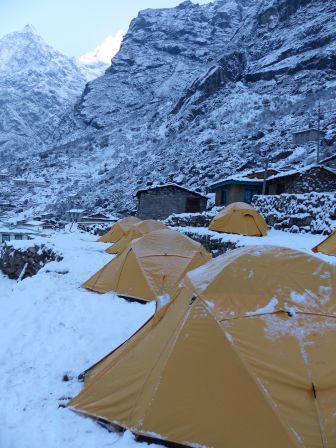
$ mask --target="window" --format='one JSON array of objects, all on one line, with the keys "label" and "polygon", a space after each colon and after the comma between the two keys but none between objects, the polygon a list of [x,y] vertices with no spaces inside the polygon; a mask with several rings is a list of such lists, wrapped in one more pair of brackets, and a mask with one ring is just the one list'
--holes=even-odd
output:
[{"label": "window", "polygon": [[245,188],[244,195],[244,202],[248,203],[249,205],[252,201],[252,199],[254,195],[257,195],[261,193],[260,189],[256,188]]},{"label": "window", "polygon": [[5,241],[10,241],[10,235],[8,234],[2,234],[2,243],[7,242]]},{"label": "window", "polygon": [[22,235],[18,234],[15,235],[15,240],[22,240],[23,239]]},{"label": "window", "polygon": [[196,197],[188,197],[186,200],[186,211],[187,213],[191,213],[200,212],[201,205],[200,202],[200,198]]}]

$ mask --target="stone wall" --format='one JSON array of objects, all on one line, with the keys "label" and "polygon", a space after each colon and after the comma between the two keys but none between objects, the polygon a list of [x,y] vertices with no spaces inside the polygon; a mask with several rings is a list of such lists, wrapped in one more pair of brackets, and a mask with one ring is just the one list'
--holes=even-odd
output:
[{"label": "stone wall", "polygon": [[239,247],[243,246],[233,241],[227,241],[223,240],[220,235],[207,234],[197,233],[199,232],[194,232],[190,229],[180,228],[182,229],[175,229],[177,230],[194,240],[202,244],[208,252],[212,253],[213,257],[216,257],[231,250],[233,250]]},{"label": "stone wall", "polygon": [[41,245],[32,244],[32,246],[24,249],[16,248],[8,244],[4,244],[1,249],[0,256],[0,270],[11,279],[23,279],[34,275],[47,263],[51,261],[61,261],[63,257],[52,250],[43,244]]},{"label": "stone wall", "polygon": [[286,194],[270,196],[254,196],[252,204],[264,217],[269,225],[275,229],[293,232],[308,232],[318,234],[328,234],[332,229],[336,228],[336,193],[308,193],[306,194]]}]

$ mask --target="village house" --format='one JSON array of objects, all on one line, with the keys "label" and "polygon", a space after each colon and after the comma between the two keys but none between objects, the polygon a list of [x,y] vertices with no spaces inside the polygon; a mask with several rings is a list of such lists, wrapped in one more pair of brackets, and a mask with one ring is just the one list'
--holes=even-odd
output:
[{"label": "village house", "polygon": [[16,186],[24,186],[28,185],[28,183],[27,179],[23,178],[14,178],[13,181]]},{"label": "village house", "polygon": [[274,169],[268,169],[266,175],[264,170],[255,171],[242,175],[231,176],[216,182],[210,185],[210,191],[215,193],[215,206],[225,206],[235,202],[240,202],[251,203],[253,196],[261,194],[263,189],[264,177],[274,176],[280,172]]},{"label": "village house", "polygon": [[77,222],[85,215],[86,211],[85,209],[70,209],[72,210],[68,210],[65,214],[65,219],[69,222]]},{"label": "village house", "polygon": [[99,213],[93,213],[95,214],[86,215],[81,217],[79,221],[80,224],[90,224],[109,223],[113,223],[118,221],[118,218],[114,216],[109,216],[105,214]]},{"label": "village house", "polygon": [[12,210],[16,208],[16,205],[13,204],[8,201],[0,201],[0,211],[7,211]]},{"label": "village house", "polygon": [[267,192],[271,195],[277,195],[285,193],[292,194],[297,194],[308,193],[313,191],[318,192],[323,192],[336,191],[336,171],[333,170],[325,166],[319,165],[312,165],[296,170],[286,171],[270,177],[267,180]]},{"label": "village house", "polygon": [[0,244],[10,241],[17,240],[27,240],[38,233],[34,230],[21,227],[10,226],[8,227],[2,227],[1,225],[0,230]]},{"label": "village house", "polygon": [[336,191],[336,171],[326,166],[320,165],[311,165],[300,169],[281,172],[273,169],[267,170],[266,177],[264,171],[260,171],[238,176],[232,176],[216,182],[210,185],[210,191],[215,192],[215,205],[220,206],[225,206],[235,202],[242,202],[251,203],[253,196],[262,194],[264,179],[264,175],[266,180],[265,187],[265,194],[270,195],[277,195],[285,193],[292,194],[297,194],[308,193],[313,191],[320,192]]},{"label": "village house", "polygon": [[137,206],[137,216],[142,219],[166,219],[170,214],[191,213],[195,213],[205,211],[207,206],[207,197],[197,192],[173,183],[152,187],[140,190],[136,194],[138,203]]},{"label": "village house", "polygon": [[310,143],[312,142],[316,142],[324,137],[324,132],[320,130],[314,128],[310,128],[310,129],[303,130],[296,132],[293,133],[293,143],[296,145],[300,145]]}]

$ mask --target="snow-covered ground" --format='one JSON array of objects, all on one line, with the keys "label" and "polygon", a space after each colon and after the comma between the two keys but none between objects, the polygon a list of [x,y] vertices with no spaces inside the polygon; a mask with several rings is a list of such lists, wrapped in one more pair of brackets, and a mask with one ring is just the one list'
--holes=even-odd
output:
[{"label": "snow-covered ground", "polygon": [[[86,448],[101,447],[132,448],[140,446],[129,432],[122,434],[109,433],[89,418],[85,418],[59,406],[78,393],[84,385],[75,379],[83,371],[132,334],[154,311],[154,304],[143,305],[128,302],[112,294],[99,295],[82,289],[80,285],[112,257],[104,252],[107,245],[95,242],[96,237],[76,231],[54,232],[42,240],[63,254],[64,259],[61,263],[53,262],[47,265],[34,277],[18,282],[0,276],[0,448]],[[269,244],[286,246],[310,252],[312,247],[321,241],[324,237],[305,234],[292,234],[271,230],[267,237],[257,238],[228,235],[223,235],[227,240],[240,242],[245,245],[254,244]],[[336,258],[319,255],[322,259],[336,264]],[[69,382],[62,381],[65,374],[71,378]],[[205,232],[205,230],[192,228],[196,232]],[[16,242],[17,245],[26,245],[26,242]]]},{"label": "snow-covered ground", "polygon": [[263,237],[254,237],[230,234],[220,234],[214,231],[210,231],[206,228],[198,227],[177,227],[175,228],[183,233],[187,233],[191,232],[200,235],[209,235],[223,240],[237,243],[239,246],[262,245],[270,245],[286,247],[309,253],[309,254],[320,258],[329,263],[336,265],[336,257],[329,256],[319,253],[313,253],[312,248],[314,247],[327,237],[324,235],[315,235],[308,233],[300,233],[296,234],[272,229],[269,230],[267,235]]},{"label": "snow-covered ground", "polygon": [[[36,276],[19,283],[0,276],[0,448],[81,448],[104,447],[128,448],[137,445],[130,433],[122,435],[109,433],[91,420],[80,416],[67,409],[59,408],[59,403],[65,403],[80,391],[83,386],[76,378],[80,373],[130,336],[154,311],[154,304],[143,305],[128,302],[112,294],[100,295],[85,290],[79,287],[86,279],[112,258],[104,252],[105,244],[95,242],[96,237],[76,232],[70,233],[54,233],[43,240],[63,254],[64,259],[61,263],[53,262],[45,266]],[[72,378],[68,383],[61,380],[65,374]],[[22,247],[27,242],[17,242]]]}]

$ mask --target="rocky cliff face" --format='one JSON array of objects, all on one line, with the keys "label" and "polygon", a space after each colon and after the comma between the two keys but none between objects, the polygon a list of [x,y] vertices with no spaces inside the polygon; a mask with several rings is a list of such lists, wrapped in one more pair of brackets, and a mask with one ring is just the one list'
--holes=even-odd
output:
[{"label": "rocky cliff face", "polygon": [[292,132],[316,124],[317,106],[320,101],[323,114],[322,126],[327,133],[322,153],[333,151],[332,145],[336,138],[336,114],[333,106],[336,94],[336,4],[321,0],[218,0],[208,5],[197,5],[187,1],[175,8],[143,11],[132,21],[119,52],[104,75],[88,84],[69,115],[59,125],[43,157],[36,155],[35,166],[53,182],[57,166],[68,180],[66,187],[54,187],[52,196],[59,202],[71,193],[79,191],[82,205],[101,206],[120,212],[135,205],[133,195],[137,188],[161,182],[173,181],[204,190],[209,182],[229,173],[263,165],[263,154],[268,153],[274,166],[297,166],[314,160],[314,148],[296,147],[292,142]]}]

